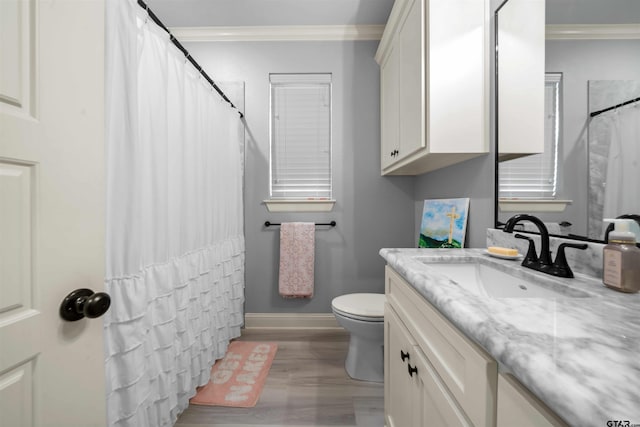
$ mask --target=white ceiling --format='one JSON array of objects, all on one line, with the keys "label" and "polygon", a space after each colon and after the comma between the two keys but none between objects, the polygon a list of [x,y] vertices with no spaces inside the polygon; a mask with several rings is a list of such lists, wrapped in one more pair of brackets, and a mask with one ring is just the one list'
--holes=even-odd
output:
[{"label": "white ceiling", "polygon": [[167,27],[234,26],[314,25],[379,24],[386,24],[394,0],[145,0],[147,4]]}]

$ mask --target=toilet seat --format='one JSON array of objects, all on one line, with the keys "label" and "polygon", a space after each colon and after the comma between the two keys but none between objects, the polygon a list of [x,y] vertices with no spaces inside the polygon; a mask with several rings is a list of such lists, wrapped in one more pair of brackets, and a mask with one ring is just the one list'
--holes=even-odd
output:
[{"label": "toilet seat", "polygon": [[386,298],[384,294],[364,293],[355,293],[339,296],[333,299],[332,306],[334,313],[356,320],[371,322],[384,322],[384,305]]}]

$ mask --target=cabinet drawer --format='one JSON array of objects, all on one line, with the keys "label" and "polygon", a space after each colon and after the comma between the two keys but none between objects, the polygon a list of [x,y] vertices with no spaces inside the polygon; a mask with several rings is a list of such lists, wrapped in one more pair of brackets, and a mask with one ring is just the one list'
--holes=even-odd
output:
[{"label": "cabinet drawer", "polygon": [[542,402],[532,394],[514,378],[510,375],[504,375],[500,374],[498,380],[497,423],[497,427],[507,427],[517,425],[523,427],[569,427],[566,423],[560,419]]},{"label": "cabinet drawer", "polygon": [[385,287],[388,302],[397,312],[438,375],[476,427],[491,427],[495,425],[495,417],[497,378],[497,363],[482,349],[462,334],[398,274],[391,267],[386,266]]}]

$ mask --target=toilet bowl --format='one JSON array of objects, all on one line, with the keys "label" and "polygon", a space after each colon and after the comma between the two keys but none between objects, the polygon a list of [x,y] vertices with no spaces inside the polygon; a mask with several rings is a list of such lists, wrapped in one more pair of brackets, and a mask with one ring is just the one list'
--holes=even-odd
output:
[{"label": "toilet bowl", "polygon": [[384,304],[386,299],[384,294],[362,293],[357,293],[338,296],[332,300],[332,310],[339,324],[350,332],[350,338],[348,352],[345,362],[345,368],[349,376],[355,379],[376,382],[382,382],[384,377],[384,351],[383,347],[384,341]]}]

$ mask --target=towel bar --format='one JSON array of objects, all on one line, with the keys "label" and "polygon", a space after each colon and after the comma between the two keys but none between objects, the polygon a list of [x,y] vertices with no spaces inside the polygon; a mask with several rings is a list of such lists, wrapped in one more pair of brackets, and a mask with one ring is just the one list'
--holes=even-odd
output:
[{"label": "towel bar", "polygon": [[[335,227],[337,223],[335,222],[337,221],[332,221],[328,223],[315,223],[316,226],[328,226]],[[273,223],[269,221],[265,221],[264,225],[266,226],[264,227],[277,226],[281,225],[281,223]]]}]

